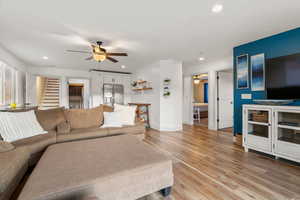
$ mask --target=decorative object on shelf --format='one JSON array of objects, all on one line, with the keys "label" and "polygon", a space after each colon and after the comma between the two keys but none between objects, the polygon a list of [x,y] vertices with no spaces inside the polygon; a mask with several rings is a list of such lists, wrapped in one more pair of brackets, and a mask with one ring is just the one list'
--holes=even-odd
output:
[{"label": "decorative object on shelf", "polygon": [[268,112],[264,111],[255,111],[254,113],[254,110],[251,114],[250,119],[252,119],[252,121],[266,123],[268,123]]},{"label": "decorative object on shelf", "polygon": [[258,55],[251,56],[251,83],[252,91],[264,91],[265,89],[265,58],[264,54],[256,54]]},{"label": "decorative object on shelf", "polygon": [[130,106],[133,106],[131,105],[137,106],[136,113],[136,115],[137,119],[142,120],[140,121],[144,122],[145,126],[148,128],[150,128],[149,113],[149,106],[152,104],[140,103],[129,103]]},{"label": "decorative object on shelf", "polygon": [[151,90],[152,88],[151,86],[150,88],[150,83],[148,81],[142,80],[137,80],[139,81],[135,81],[131,84],[133,88],[131,89],[134,91],[138,91]]},{"label": "decorative object on shelf", "polygon": [[10,106],[11,109],[16,109],[17,105],[16,103],[11,103]]},{"label": "decorative object on shelf", "polygon": [[137,87],[137,81],[133,81],[131,84],[133,88]]},{"label": "decorative object on shelf", "polygon": [[163,90],[164,88],[163,96],[166,97],[170,96],[171,95],[170,90],[170,84],[171,80],[167,78],[163,81],[163,88],[164,86]]},{"label": "decorative object on shelf", "polygon": [[236,64],[236,71],[237,89],[245,89],[249,87],[249,75],[248,54],[244,54],[246,55],[241,55],[237,57]]}]

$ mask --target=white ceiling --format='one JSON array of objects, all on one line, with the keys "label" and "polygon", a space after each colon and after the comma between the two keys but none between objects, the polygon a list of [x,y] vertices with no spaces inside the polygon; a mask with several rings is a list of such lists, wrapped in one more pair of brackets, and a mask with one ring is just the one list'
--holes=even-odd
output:
[{"label": "white ceiling", "polygon": [[[205,62],[214,61],[231,55],[234,46],[287,30],[295,28],[300,26],[300,0],[294,0],[179,0],[105,0],[25,0],[0,0],[0,43],[25,62],[32,66],[41,66],[83,69],[100,68],[114,70],[121,70],[120,65],[127,65],[126,71],[131,71],[146,64],[162,59],[175,59],[183,61],[189,65],[194,65],[200,55],[205,56]],[[123,51],[128,53],[129,57],[119,58],[119,64],[112,64],[107,61],[100,63],[85,60],[86,54],[66,53],[66,49],[83,50],[90,50],[86,41],[104,40],[104,46],[109,46],[115,51]],[[223,3],[224,11],[218,14],[212,13],[211,8],[216,3]],[[50,60],[43,60],[42,56],[47,56]]]}]

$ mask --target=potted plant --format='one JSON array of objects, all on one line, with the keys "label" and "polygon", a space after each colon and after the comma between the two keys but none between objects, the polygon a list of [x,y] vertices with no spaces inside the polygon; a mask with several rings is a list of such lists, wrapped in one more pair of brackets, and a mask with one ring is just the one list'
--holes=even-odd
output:
[{"label": "potted plant", "polygon": [[165,91],[167,92],[164,92],[163,96],[166,96],[164,97],[170,96],[170,92],[169,91]]},{"label": "potted plant", "polygon": [[134,89],[137,85],[138,84],[137,81],[133,81],[131,84],[133,88],[134,86]]}]

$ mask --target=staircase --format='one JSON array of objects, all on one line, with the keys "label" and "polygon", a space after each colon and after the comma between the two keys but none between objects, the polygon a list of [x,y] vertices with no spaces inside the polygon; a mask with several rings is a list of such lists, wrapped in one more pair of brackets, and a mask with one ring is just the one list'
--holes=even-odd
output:
[{"label": "staircase", "polygon": [[41,108],[39,109],[48,109],[55,108],[59,107],[60,103],[59,102],[60,81],[59,79],[51,78],[46,78],[44,93],[39,107]]}]

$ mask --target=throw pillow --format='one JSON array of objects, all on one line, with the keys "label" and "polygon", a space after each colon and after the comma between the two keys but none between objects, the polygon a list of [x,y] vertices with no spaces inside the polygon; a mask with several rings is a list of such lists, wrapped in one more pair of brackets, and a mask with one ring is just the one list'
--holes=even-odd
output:
[{"label": "throw pillow", "polygon": [[65,110],[65,115],[67,119],[68,122],[70,123],[71,129],[75,129],[88,128],[98,127],[102,124],[103,120],[103,108],[102,106],[98,106],[98,107],[90,109],[73,109]]},{"label": "throw pillow", "polygon": [[109,127],[122,127],[122,122],[121,124],[122,119],[121,112],[104,112],[104,124],[100,127],[104,128]]},{"label": "throw pillow", "polygon": [[36,135],[48,133],[44,130],[39,123],[33,110],[32,111],[24,112],[13,113],[9,112],[0,112],[0,133],[4,141],[11,142],[21,139],[31,137]]},{"label": "throw pillow", "polygon": [[57,127],[57,133],[59,134],[63,134],[70,133],[71,131],[71,125],[67,122],[61,122]]},{"label": "throw pillow", "polygon": [[64,114],[64,109],[62,106],[61,108],[57,108],[45,110],[36,110],[35,113],[37,117],[37,119],[43,128],[48,131],[52,130],[56,130],[58,124],[59,124],[66,121],[66,118]]},{"label": "throw pillow", "polygon": [[13,150],[14,149],[15,149],[14,145],[8,142],[2,141],[0,141],[0,153],[1,153]]},{"label": "throw pillow", "polygon": [[136,108],[138,107],[134,106],[127,106],[116,104],[115,105],[114,110],[118,112],[121,112],[121,123],[124,125],[135,125],[136,112]]},{"label": "throw pillow", "polygon": [[114,112],[114,108],[111,106],[103,104],[102,107],[103,105],[103,112]]}]

